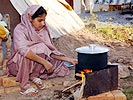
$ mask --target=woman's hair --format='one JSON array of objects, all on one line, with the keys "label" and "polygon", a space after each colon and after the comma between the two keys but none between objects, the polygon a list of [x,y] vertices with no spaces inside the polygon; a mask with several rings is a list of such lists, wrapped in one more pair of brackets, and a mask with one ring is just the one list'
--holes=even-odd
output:
[{"label": "woman's hair", "polygon": [[43,14],[47,15],[47,11],[41,6],[32,16],[32,19],[34,19],[38,17],[38,16]]}]

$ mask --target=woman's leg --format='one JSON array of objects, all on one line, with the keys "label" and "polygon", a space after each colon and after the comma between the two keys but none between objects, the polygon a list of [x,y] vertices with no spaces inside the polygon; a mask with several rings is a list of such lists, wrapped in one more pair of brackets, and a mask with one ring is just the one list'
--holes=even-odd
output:
[{"label": "woman's leg", "polygon": [[40,71],[42,68],[45,68],[41,66],[43,65],[39,64],[36,63],[34,66],[35,66],[33,70],[33,73],[30,74],[30,80],[34,80],[32,79],[39,77]]},{"label": "woman's leg", "polygon": [[29,81],[29,76],[31,69],[30,63],[31,61],[29,59],[25,58],[23,58],[22,62],[17,62],[20,64],[19,67],[17,75],[17,81],[21,82],[20,83],[20,88],[25,90],[31,87]]},{"label": "woman's leg", "polygon": [[[27,58],[23,58],[23,61],[19,63],[21,64],[19,65],[23,65],[19,68],[17,75],[17,81],[21,82],[20,83],[21,93],[23,93],[25,95],[32,96],[36,96],[38,93],[39,92],[35,90],[35,89],[29,92],[28,90],[32,88],[30,84],[30,80],[29,82],[30,77],[30,73],[33,72],[34,74],[33,69],[35,68],[31,68],[34,66],[31,66],[31,61],[28,59]],[[25,93],[26,91],[26,95]]]},{"label": "woman's leg", "polygon": [[39,92],[35,92],[37,91],[31,87],[29,81],[29,75],[30,71],[29,71],[31,68],[27,66],[28,63],[29,66],[28,61],[27,64],[26,64],[23,60],[23,66],[18,70],[15,63],[13,63],[7,66],[8,70],[8,74],[9,76],[12,75],[16,77],[17,77],[17,81],[21,82],[20,83],[21,92],[20,93],[24,95],[32,96],[36,96],[38,93]]}]

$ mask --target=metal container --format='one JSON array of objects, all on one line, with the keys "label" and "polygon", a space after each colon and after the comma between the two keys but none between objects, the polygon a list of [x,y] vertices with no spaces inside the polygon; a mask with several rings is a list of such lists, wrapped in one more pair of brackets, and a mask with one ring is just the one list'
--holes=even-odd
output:
[{"label": "metal container", "polygon": [[107,54],[109,50],[109,48],[95,44],[91,44],[88,46],[81,47],[76,49],[76,51],[78,54],[78,64],[76,66],[76,71],[78,71],[84,69],[90,69],[94,71],[100,70],[106,68],[107,66],[108,57]]}]

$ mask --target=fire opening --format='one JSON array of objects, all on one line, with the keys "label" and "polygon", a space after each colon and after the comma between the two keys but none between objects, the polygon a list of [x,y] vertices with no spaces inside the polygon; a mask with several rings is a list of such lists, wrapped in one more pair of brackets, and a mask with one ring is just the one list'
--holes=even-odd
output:
[{"label": "fire opening", "polygon": [[82,81],[83,81],[85,77],[84,73],[89,73],[93,71],[90,69],[82,69],[84,70],[80,71],[82,79]]}]

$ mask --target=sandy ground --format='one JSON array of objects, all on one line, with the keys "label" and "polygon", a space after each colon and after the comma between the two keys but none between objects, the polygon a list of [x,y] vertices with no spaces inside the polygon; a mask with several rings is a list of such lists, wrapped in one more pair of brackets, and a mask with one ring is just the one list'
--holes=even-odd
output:
[{"label": "sandy ground", "polygon": [[[108,58],[109,62],[114,63],[120,63],[118,62],[125,64],[126,66],[130,66],[133,67],[133,46],[131,46],[125,43],[118,41],[113,41],[107,40],[97,34],[94,34],[87,30],[84,29],[77,32],[69,34],[62,36],[59,38],[54,42],[55,46],[59,49],[59,51],[64,53],[65,54],[70,57],[77,58],[77,54],[74,50],[78,47],[85,46],[91,43],[94,43],[107,46],[110,47],[110,50],[108,54]],[[54,90],[62,89],[65,87],[63,86],[54,86],[53,84],[53,86],[42,91],[40,91],[40,97],[36,98],[26,97],[22,95],[19,94],[21,93],[12,93],[8,94],[0,95],[0,100],[70,100],[68,99],[52,99],[53,97]],[[128,24],[132,25],[132,20],[130,20],[130,21],[125,18],[130,17],[132,17],[132,15],[120,15],[119,11],[115,12],[105,12],[97,13],[99,22],[110,24],[119,24],[123,25]],[[57,85],[57,82],[63,82],[67,80],[70,81],[72,80],[75,81],[74,74],[74,68],[73,68],[69,71],[71,71],[71,75],[68,76],[63,78],[62,77],[58,78],[51,79],[49,80],[45,80],[44,82],[48,81],[54,83],[54,81]],[[125,85],[129,86],[133,86],[133,80],[129,80],[128,83],[122,80],[120,80],[120,87],[121,87]],[[91,16],[87,13],[80,15],[84,22],[86,17],[87,18]],[[108,19],[111,17],[114,20],[111,22],[110,23]],[[132,69],[131,72],[132,74]]]}]

